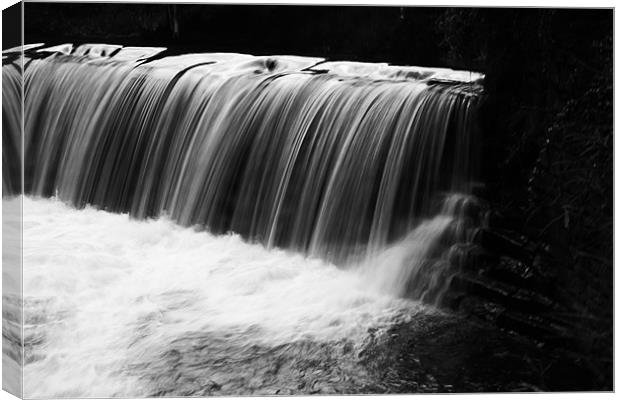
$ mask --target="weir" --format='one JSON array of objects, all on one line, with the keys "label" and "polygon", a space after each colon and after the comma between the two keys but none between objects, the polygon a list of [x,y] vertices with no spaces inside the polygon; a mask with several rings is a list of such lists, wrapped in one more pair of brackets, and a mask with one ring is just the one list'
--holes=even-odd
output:
[{"label": "weir", "polygon": [[328,62],[319,58],[288,56],[257,56],[227,53],[197,54],[161,57],[162,48],[124,48],[108,45],[61,46],[27,51],[23,59],[3,54],[3,195],[19,194],[20,104],[20,65],[24,62],[24,193],[31,196],[56,197],[79,208],[89,205],[141,219],[165,216],[184,226],[197,226],[214,233],[236,232],[251,242],[288,249],[341,264],[364,259],[370,274],[377,274],[377,281],[399,295],[436,299],[443,286],[441,266],[421,267],[449,249],[451,243],[465,238],[462,205],[468,203],[478,155],[475,125],[476,109],[480,99],[482,75],[466,71],[347,62]]}]

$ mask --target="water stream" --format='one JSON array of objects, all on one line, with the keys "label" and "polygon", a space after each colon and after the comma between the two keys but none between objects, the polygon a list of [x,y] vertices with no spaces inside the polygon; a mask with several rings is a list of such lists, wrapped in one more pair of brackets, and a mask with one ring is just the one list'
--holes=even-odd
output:
[{"label": "water stream", "polygon": [[[474,227],[465,212],[476,168],[475,112],[480,93],[479,74],[452,70],[327,61],[318,58],[214,53],[148,58],[162,49],[135,49],[99,46],[68,46],[28,53],[23,60],[3,60],[3,206],[10,209],[23,205],[24,389],[27,397],[62,397],[233,394],[342,393],[397,391],[399,386],[385,386],[367,353],[377,337],[405,323],[413,330],[448,317],[437,308],[453,273],[446,256],[451,246],[467,240]],[[24,196],[20,196],[19,131],[21,61],[25,64]],[[417,383],[419,391],[447,390],[427,375]],[[19,225],[19,212],[13,221],[5,216],[5,226]],[[4,293],[5,305],[18,294]]]}]

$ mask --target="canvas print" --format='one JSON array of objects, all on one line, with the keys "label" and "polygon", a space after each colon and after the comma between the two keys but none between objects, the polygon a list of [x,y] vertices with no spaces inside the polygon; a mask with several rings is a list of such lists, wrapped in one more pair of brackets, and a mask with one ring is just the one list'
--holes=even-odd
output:
[{"label": "canvas print", "polygon": [[2,93],[3,389],[23,398],[41,398],[510,392],[613,391],[613,9],[607,9],[225,4],[21,2],[3,11]]}]

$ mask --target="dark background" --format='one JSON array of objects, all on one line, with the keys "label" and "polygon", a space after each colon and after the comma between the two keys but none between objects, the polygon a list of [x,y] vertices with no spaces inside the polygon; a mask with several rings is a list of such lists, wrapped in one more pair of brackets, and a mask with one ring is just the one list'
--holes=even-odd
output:
[{"label": "dark background", "polygon": [[2,11],[2,20],[3,24],[2,33],[2,45],[3,49],[7,49],[21,45],[22,27],[22,20],[21,15],[22,6],[20,2],[7,8]]},{"label": "dark background", "polygon": [[[443,10],[435,8],[342,6],[261,6],[239,5],[91,4],[54,4],[26,3],[27,21],[26,41],[68,42],[100,41],[124,44],[168,46],[189,51],[226,51],[256,54],[290,54],[327,57],[334,59],[377,61],[389,61],[397,63],[436,65],[441,62],[437,44],[442,40],[434,22]],[[175,32],[175,19],[178,27]]]},{"label": "dark background", "polygon": [[[541,9],[477,9],[480,15],[469,22],[473,26],[461,26],[453,13],[468,9],[432,7],[324,6],[308,6],[159,4],[25,3],[25,42],[61,43],[105,42],[129,45],[147,45],[166,46],[189,51],[226,51],[256,54],[292,54],[351,60],[384,61],[399,64],[483,68],[485,63],[475,62],[490,38],[474,37],[475,31],[485,27],[479,24],[486,18],[507,23],[510,29],[537,29],[533,26],[519,25],[526,19],[535,20]],[[609,10],[547,10],[553,12],[558,23],[562,24],[562,41],[569,46],[573,42],[611,32],[612,14]],[[470,58],[463,60],[449,56],[454,47],[450,35],[459,35],[458,48]],[[514,32],[527,40],[528,32]]]},{"label": "dark background", "polygon": [[[94,42],[170,47],[169,53],[226,51],[255,54],[296,54],[344,60],[378,61],[409,65],[444,66],[485,72],[485,98],[479,114],[481,157],[480,180],[486,185],[479,195],[491,204],[489,228],[533,245],[534,250],[521,260],[529,270],[553,280],[545,294],[559,301],[567,311],[578,346],[574,347],[577,361],[591,371],[592,381],[580,388],[611,388],[613,315],[613,9],[470,8],[335,6],[293,6],[25,3],[25,41],[51,44]],[[565,382],[573,379],[561,372]]]}]

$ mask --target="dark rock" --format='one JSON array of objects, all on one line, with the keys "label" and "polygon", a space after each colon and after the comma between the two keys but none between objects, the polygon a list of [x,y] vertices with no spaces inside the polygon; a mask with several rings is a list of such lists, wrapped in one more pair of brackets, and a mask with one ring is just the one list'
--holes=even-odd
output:
[{"label": "dark rock", "polygon": [[543,377],[546,385],[550,390],[557,391],[584,391],[593,390],[595,378],[591,370],[585,365],[581,359],[571,357],[566,354],[561,354],[558,358],[554,359],[544,372]]},{"label": "dark rock", "polygon": [[475,235],[474,242],[479,244],[484,248],[491,252],[502,255],[506,255],[521,261],[530,263],[534,256],[533,250],[527,241],[522,237],[506,232],[501,232],[497,230],[485,229],[479,229]]},{"label": "dark rock", "polygon": [[448,258],[452,267],[471,272],[477,272],[481,270],[487,270],[492,268],[497,264],[499,260],[497,256],[489,252],[480,246],[472,243],[459,243],[452,246],[448,253]]}]

